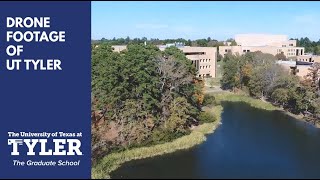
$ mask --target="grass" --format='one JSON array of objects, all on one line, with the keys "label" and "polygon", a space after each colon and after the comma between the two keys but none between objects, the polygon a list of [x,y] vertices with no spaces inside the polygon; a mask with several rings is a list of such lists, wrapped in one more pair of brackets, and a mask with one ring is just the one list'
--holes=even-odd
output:
[{"label": "grass", "polygon": [[110,173],[115,170],[119,167],[124,163],[133,160],[142,159],[156,156],[174,152],[178,150],[187,149],[199,144],[200,144],[206,140],[206,134],[213,133],[220,123],[221,117],[221,113],[223,109],[221,105],[219,105],[209,109],[209,111],[213,113],[216,117],[217,121],[210,123],[206,123],[198,126],[188,135],[179,138],[174,140],[174,141],[156,145],[148,147],[144,147],[136,148],[120,152],[110,154],[104,157],[97,165],[92,168],[92,179],[101,179],[110,178]]},{"label": "grass", "polygon": [[276,110],[280,110],[281,109],[277,107],[268,102],[260,100],[261,99],[256,99],[244,94],[236,94],[227,92],[224,92],[220,93],[216,93],[212,94],[215,96],[217,103],[219,103],[219,105],[222,101],[237,102],[244,102],[248,104],[253,107],[270,111]]},{"label": "grass", "polygon": [[[215,77],[217,78],[207,78],[206,81],[206,85],[210,87],[213,86],[220,86],[220,82],[221,78]],[[211,85],[211,80],[213,82]]]},{"label": "grass", "polygon": [[182,149],[186,149],[201,143],[206,140],[205,135],[199,131],[193,131],[191,134],[184,136],[173,141],[168,143],[160,144],[149,147],[133,148],[135,149],[128,150],[121,152],[116,153],[112,153],[103,158],[101,162],[96,166],[92,170],[92,178],[97,179],[110,178],[110,173],[118,168],[122,163],[133,160],[147,158],[169,153]]}]

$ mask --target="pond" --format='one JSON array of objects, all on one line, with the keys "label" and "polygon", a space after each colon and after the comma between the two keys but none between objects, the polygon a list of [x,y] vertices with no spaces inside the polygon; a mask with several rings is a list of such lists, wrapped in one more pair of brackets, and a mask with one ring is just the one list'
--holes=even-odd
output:
[{"label": "pond", "polygon": [[255,108],[243,103],[229,103],[223,103],[224,109],[222,116],[222,124],[218,127],[214,133],[207,136],[207,141],[191,149],[179,151],[169,154],[141,160],[137,160],[126,163],[111,174],[111,178],[320,178],[320,130],[302,121],[299,121],[277,111],[267,111]]}]

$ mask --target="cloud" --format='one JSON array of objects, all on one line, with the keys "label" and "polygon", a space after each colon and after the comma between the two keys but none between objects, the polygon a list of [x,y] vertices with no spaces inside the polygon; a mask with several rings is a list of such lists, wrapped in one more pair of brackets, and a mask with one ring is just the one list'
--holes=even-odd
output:
[{"label": "cloud", "polygon": [[139,29],[162,29],[170,27],[166,24],[136,24],[135,27]]}]

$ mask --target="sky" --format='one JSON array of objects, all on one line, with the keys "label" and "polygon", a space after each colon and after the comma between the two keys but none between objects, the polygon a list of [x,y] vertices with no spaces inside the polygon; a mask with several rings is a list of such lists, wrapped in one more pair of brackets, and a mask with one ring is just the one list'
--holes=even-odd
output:
[{"label": "sky", "polygon": [[92,3],[92,26],[92,39],[96,40],[103,38],[109,39],[114,37],[119,38],[128,36],[131,38],[142,37],[163,39],[174,38],[197,39],[210,37],[217,40],[225,40],[229,38],[234,38],[235,34],[255,33],[274,34],[284,34],[291,38],[307,37],[315,41],[320,40],[320,2],[308,1],[304,1],[262,2],[244,2],[229,2],[223,1],[219,2],[197,1],[172,1],[163,1],[143,2],[145,1],[127,2],[97,1]]}]

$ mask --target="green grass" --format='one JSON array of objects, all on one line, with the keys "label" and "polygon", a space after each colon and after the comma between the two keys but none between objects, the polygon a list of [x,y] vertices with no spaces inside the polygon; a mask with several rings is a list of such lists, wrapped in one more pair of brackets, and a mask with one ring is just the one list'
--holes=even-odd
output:
[{"label": "green grass", "polygon": [[268,102],[263,101],[259,99],[256,99],[244,94],[245,93],[240,94],[236,94],[227,92],[222,92],[224,93],[217,93],[211,94],[215,96],[217,103],[221,103],[222,101],[237,102],[244,102],[248,104],[253,107],[262,109],[270,111],[277,110],[279,110],[279,108],[275,106]]},{"label": "green grass", "polygon": [[213,113],[216,117],[217,121],[210,123],[205,123],[196,127],[190,134],[179,138],[169,142],[148,147],[144,147],[136,148],[120,152],[110,154],[106,156],[96,165],[92,169],[92,179],[99,179],[110,178],[110,173],[115,170],[119,167],[124,163],[132,160],[141,159],[152,157],[169,153],[171,153],[178,150],[187,149],[199,144],[200,144],[206,140],[206,134],[213,133],[220,123],[221,118],[222,106],[219,105],[209,109],[209,111]]}]

